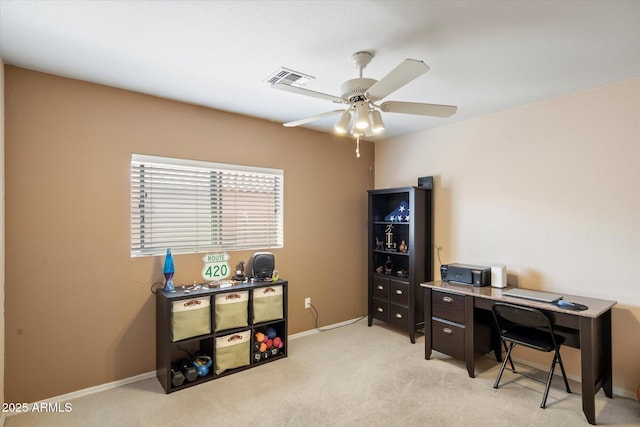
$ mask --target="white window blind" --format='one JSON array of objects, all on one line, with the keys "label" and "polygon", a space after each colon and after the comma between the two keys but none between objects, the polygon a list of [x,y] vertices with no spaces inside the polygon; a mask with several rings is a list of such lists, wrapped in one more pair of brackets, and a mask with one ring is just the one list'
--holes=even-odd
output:
[{"label": "white window blind", "polygon": [[168,247],[175,253],[192,253],[223,250],[243,250],[283,247],[283,170],[278,170],[133,154],[131,164],[131,256],[163,255]]}]

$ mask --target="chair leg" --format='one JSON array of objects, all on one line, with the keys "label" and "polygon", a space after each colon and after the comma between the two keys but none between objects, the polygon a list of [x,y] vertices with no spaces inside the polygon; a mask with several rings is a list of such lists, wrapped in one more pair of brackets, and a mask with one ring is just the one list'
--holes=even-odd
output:
[{"label": "chair leg", "polygon": [[[506,356],[504,359],[502,364],[497,378],[495,382],[493,387],[497,389],[507,363],[507,361],[511,361],[510,362],[513,367],[513,363],[510,356],[512,350],[514,346],[514,343],[510,343],[509,347],[508,347]],[[506,342],[505,345],[506,347]]]},{"label": "chair leg", "polygon": [[560,353],[559,348],[556,351],[558,360],[562,373],[567,393],[571,393],[565,370],[563,364]]},{"label": "chair leg", "polygon": [[[509,357],[508,357],[510,364],[512,372],[517,372],[511,358]],[[509,353],[506,342],[503,340],[502,342],[506,353]]]},{"label": "chair leg", "polygon": [[540,407],[544,409],[546,406],[546,402],[548,395],[548,394],[552,380],[553,375],[558,358],[558,354],[556,350],[548,377],[542,401]]},{"label": "chair leg", "polygon": [[556,348],[552,365],[549,374],[542,402],[540,407],[544,409],[546,406],[546,402],[552,379],[556,363],[559,363],[562,372],[563,378],[567,392],[571,393],[566,374],[562,361],[560,353],[559,348]]}]

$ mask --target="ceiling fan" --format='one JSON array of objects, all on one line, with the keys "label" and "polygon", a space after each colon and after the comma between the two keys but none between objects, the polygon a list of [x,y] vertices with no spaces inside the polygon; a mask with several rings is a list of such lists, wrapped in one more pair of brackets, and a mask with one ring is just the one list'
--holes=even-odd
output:
[{"label": "ceiling fan", "polygon": [[334,115],[341,114],[335,126],[336,132],[346,134],[351,120],[351,111],[355,113],[350,133],[359,140],[360,136],[371,136],[382,132],[385,128],[382,118],[381,112],[386,112],[441,117],[449,117],[457,111],[457,106],[409,102],[389,101],[376,103],[426,72],[430,69],[424,62],[412,59],[406,59],[385,76],[379,80],[363,77],[363,69],[369,64],[373,57],[372,53],[365,51],[360,51],[352,55],[353,61],[359,72],[359,77],[342,83],[340,97],[307,89],[287,83],[279,82],[270,86],[276,89],[327,100],[340,104],[347,104],[346,108],[331,111],[283,124],[286,127],[295,127]]}]

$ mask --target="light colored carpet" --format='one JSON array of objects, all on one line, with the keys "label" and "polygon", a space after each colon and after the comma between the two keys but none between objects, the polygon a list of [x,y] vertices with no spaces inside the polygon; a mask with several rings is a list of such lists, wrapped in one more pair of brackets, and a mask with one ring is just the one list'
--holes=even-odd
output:
[{"label": "light colored carpet", "polygon": [[[167,395],[163,391],[157,379],[153,378],[72,400],[72,411],[67,413],[32,413],[7,417],[6,427],[25,426],[280,426],[568,426],[588,425],[582,411],[579,384],[571,383],[574,394],[567,394],[559,377],[555,377],[545,410],[538,408],[545,385],[505,371],[504,384],[497,390],[492,388],[499,366],[491,357],[482,358],[478,368],[479,374],[475,379],[469,378],[463,364],[438,353],[429,361],[424,359],[424,338],[420,336],[413,346],[406,335],[376,322],[371,328],[362,320],[352,325],[291,340],[287,358]],[[638,401],[617,397],[609,400],[601,390],[596,397],[597,419],[599,425],[640,425],[640,405]]]}]

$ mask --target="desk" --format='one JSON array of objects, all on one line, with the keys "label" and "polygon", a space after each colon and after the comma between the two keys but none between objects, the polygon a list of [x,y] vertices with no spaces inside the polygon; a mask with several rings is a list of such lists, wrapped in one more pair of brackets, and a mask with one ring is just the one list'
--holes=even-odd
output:
[{"label": "desk", "polygon": [[[424,308],[425,324],[425,359],[429,359],[433,349],[464,360],[470,377],[475,377],[475,358],[493,350],[497,361],[502,361],[502,351],[490,311],[494,301],[506,302],[539,309],[546,313],[552,321],[557,333],[565,337],[565,345],[580,349],[582,398],[583,411],[590,424],[595,424],[595,395],[601,387],[608,398],[612,396],[611,309],[617,302],[570,295],[565,295],[566,300],[586,305],[590,309],[583,311],[573,311],[560,308],[553,304],[502,295],[508,288],[476,287],[441,281],[421,283],[425,293]],[[444,335],[438,330],[438,325],[446,325]],[[451,309],[452,316],[448,316],[446,309]]]}]

